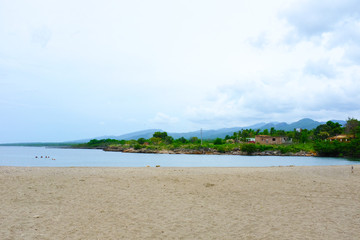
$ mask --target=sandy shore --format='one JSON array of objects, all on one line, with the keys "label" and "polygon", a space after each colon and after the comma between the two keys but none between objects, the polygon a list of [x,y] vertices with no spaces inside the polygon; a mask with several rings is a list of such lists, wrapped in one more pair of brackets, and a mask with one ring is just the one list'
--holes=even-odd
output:
[{"label": "sandy shore", "polygon": [[0,239],[337,239],[360,239],[360,166],[355,164],[353,174],[350,166],[314,167],[229,168],[46,168],[0,167],[0,189],[1,193],[0,224]]}]

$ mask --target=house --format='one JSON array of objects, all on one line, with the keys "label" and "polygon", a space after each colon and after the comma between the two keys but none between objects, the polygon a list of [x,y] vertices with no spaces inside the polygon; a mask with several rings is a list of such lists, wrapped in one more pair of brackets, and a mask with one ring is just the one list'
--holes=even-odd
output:
[{"label": "house", "polygon": [[336,136],[327,138],[327,140],[331,142],[331,141],[335,141],[336,140],[340,142],[346,142],[351,141],[352,138],[354,138],[354,135],[338,135]]},{"label": "house", "polygon": [[255,142],[261,144],[288,144],[292,143],[292,139],[288,137],[284,136],[277,136],[277,137],[265,135],[259,135],[255,136]]}]

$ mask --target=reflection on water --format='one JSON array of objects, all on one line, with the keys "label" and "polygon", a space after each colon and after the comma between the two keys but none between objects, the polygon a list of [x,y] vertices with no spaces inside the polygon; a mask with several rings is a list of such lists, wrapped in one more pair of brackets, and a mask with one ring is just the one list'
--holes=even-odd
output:
[{"label": "reflection on water", "polygon": [[159,165],[165,167],[255,167],[278,166],[290,166],[288,165],[301,166],[332,165],[351,165],[360,164],[359,159],[330,158],[308,157],[292,157],[288,156],[284,157],[274,156],[245,156],[223,155],[209,155],[155,154],[126,153],[116,152],[106,152],[101,150],[81,149],[47,148],[43,147],[0,147],[0,166],[33,166],[56,167],[84,166],[87,167],[137,167],[154,166]]}]

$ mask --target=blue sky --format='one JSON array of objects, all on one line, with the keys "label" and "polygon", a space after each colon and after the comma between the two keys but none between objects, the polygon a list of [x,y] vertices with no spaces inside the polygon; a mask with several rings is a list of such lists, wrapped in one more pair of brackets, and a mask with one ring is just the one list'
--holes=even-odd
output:
[{"label": "blue sky", "polygon": [[105,135],[118,135],[143,129],[158,128],[171,132],[178,132],[250,125],[259,122],[281,121],[292,122],[307,117],[322,121],[334,119],[360,118],[360,6],[356,0],[318,1],[283,0],[223,1],[90,1],[0,0],[0,142],[62,141],[88,138]]}]

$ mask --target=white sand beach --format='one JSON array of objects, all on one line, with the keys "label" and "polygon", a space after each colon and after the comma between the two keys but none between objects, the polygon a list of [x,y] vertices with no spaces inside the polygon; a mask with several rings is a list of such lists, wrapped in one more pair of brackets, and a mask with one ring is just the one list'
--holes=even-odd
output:
[{"label": "white sand beach", "polygon": [[360,239],[360,165],[354,165],[354,172],[350,166],[239,168],[83,168],[52,168],[0,167],[0,190],[1,194],[0,217],[0,239],[337,239]]}]

